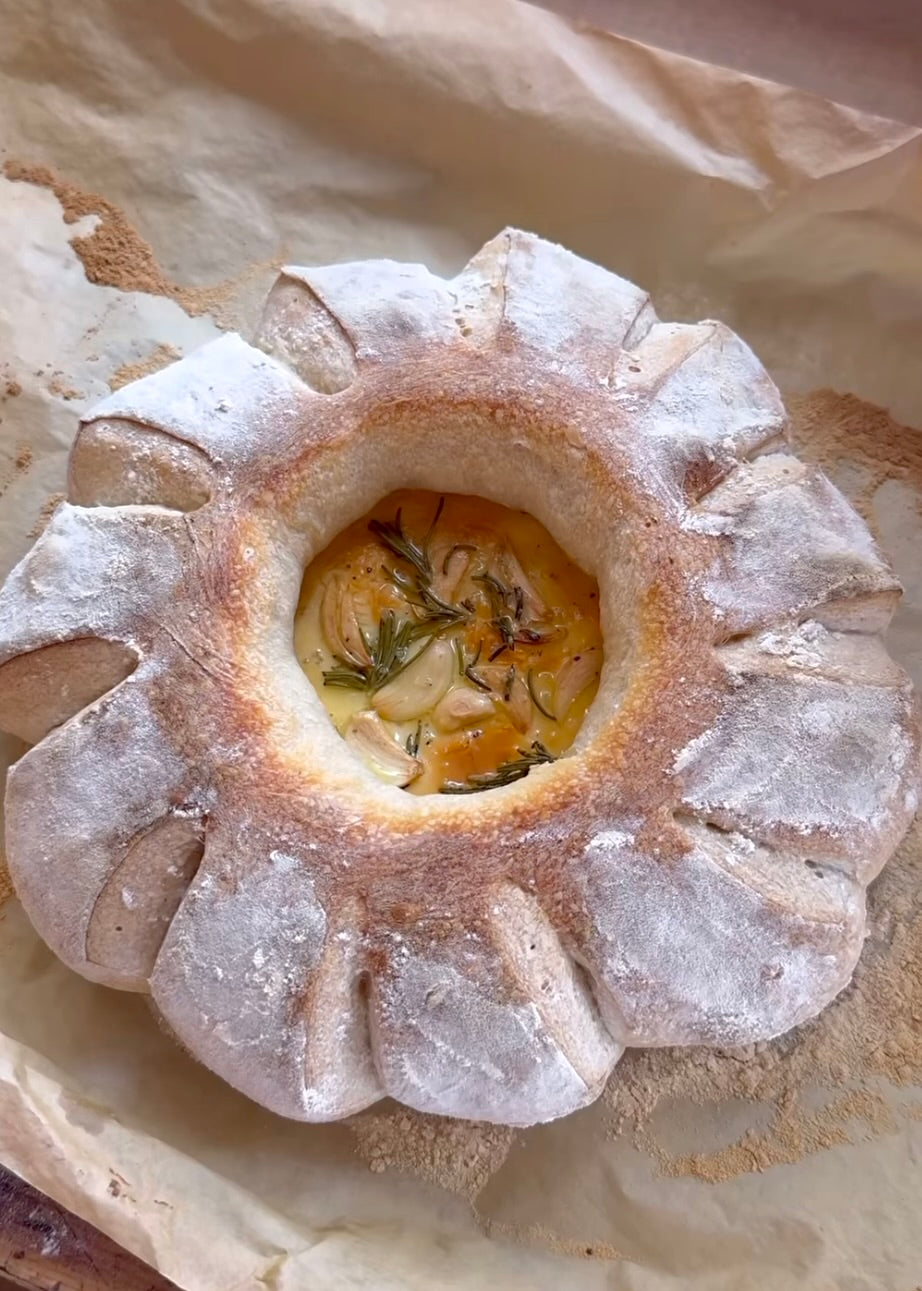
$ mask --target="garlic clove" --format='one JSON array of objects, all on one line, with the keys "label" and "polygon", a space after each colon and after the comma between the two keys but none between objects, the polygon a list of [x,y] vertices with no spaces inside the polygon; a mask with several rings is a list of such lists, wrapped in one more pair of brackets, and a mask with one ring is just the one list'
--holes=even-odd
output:
[{"label": "garlic clove", "polygon": [[542,621],[549,613],[549,608],[527,576],[515,553],[508,547],[502,551],[499,562],[502,578],[511,587],[520,587],[523,594],[523,621],[529,624]]},{"label": "garlic clove", "polygon": [[413,757],[397,742],[377,713],[371,710],[363,710],[351,717],[344,731],[344,739],[372,772],[388,783],[403,787],[415,780],[423,771],[423,765],[418,759]]},{"label": "garlic clove", "polygon": [[433,712],[433,722],[438,730],[446,733],[456,731],[490,717],[495,710],[494,700],[486,693],[467,686],[459,685],[451,688],[438,703]]},{"label": "garlic clove", "polygon": [[448,641],[437,639],[422,650],[394,679],[377,691],[372,700],[375,710],[387,720],[402,722],[418,719],[434,708],[448,689],[454,677],[456,664],[455,654]]},{"label": "garlic clove", "polygon": [[555,708],[557,719],[564,720],[572,704],[578,697],[598,676],[601,664],[601,653],[597,647],[590,647],[581,651],[580,654],[565,661],[558,674],[555,693]]},{"label": "garlic clove", "polygon": [[360,628],[356,604],[346,576],[338,573],[329,580],[324,590],[321,606],[321,626],[328,645],[333,655],[355,665],[368,666],[372,661]]},{"label": "garlic clove", "polygon": [[509,697],[506,703],[506,710],[511,722],[520,733],[527,731],[532,723],[533,715],[533,702],[526,683],[517,672],[511,684],[507,689]]},{"label": "garlic clove", "polygon": [[342,593],[343,581],[341,575],[334,575],[325,584],[322,595],[320,611],[321,627],[328,646],[334,655],[339,655],[343,647],[339,634],[339,610]]},{"label": "garlic clove", "polygon": [[455,546],[454,548],[446,547],[441,551],[433,552],[433,561],[435,568],[432,584],[432,589],[439,598],[450,603],[454,601],[460,585],[472,562],[472,553],[466,546]]},{"label": "garlic clove", "polygon": [[369,608],[367,595],[354,592],[347,583],[341,604],[340,621],[341,639],[350,656],[364,665],[370,665],[372,661],[365,634],[362,630],[363,626],[367,629],[371,626],[372,617]]},{"label": "garlic clove", "polygon": [[506,715],[513,726],[521,733],[526,732],[531,726],[534,708],[526,681],[515,668],[503,663],[488,664],[477,667],[477,672],[490,686],[495,698],[502,701],[502,705]]}]

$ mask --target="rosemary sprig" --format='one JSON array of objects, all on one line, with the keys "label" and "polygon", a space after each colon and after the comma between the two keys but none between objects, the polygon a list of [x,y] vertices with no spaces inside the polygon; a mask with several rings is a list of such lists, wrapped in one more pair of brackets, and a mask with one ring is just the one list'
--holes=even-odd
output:
[{"label": "rosemary sprig", "polygon": [[[473,611],[473,607],[461,607],[443,600],[432,588],[433,569],[429,548],[431,539],[443,510],[445,499],[441,497],[428,530],[422,542],[418,543],[405,532],[402,520],[402,511],[398,509],[393,524],[372,519],[368,527],[389,551],[412,565],[413,575],[402,569],[382,566],[382,570],[395,585],[416,613],[417,620],[413,630],[414,638],[449,629],[468,619]],[[459,543],[451,551],[468,545]]]},{"label": "rosemary sprig", "polygon": [[404,532],[402,521],[402,510],[398,509],[393,524],[375,519],[371,520],[368,527],[381,543],[397,556],[407,561],[416,570],[419,577],[427,582],[431,581],[433,571],[428,551]]},{"label": "rosemary sprig", "polygon": [[527,626],[520,626],[515,636],[515,642],[522,644],[544,644],[553,639],[554,634],[552,630],[545,630],[537,629]]},{"label": "rosemary sprig", "polygon": [[418,543],[405,532],[402,521],[402,509],[398,508],[393,524],[374,519],[369,522],[369,529],[392,553],[405,560],[413,566],[421,583],[427,584],[431,583],[433,572],[429,549],[429,545],[445,504],[445,497],[441,496],[435,514],[422,543]]},{"label": "rosemary sprig", "polygon": [[529,694],[535,706],[542,715],[552,721],[556,721],[556,716],[544,706],[539,698],[533,677],[533,669],[529,668],[526,677],[526,683]]},{"label": "rosemary sprig", "polygon": [[505,585],[495,575],[488,571],[473,576],[473,581],[482,584],[486,589],[494,619],[497,619],[507,613],[510,606],[510,600],[513,596],[512,590]]},{"label": "rosemary sprig", "polygon": [[431,644],[432,636],[422,650],[410,655],[410,647],[423,633],[418,632],[420,625],[411,620],[398,620],[393,610],[386,610],[381,617],[375,639],[364,637],[371,660],[370,665],[354,665],[336,656],[336,666],[323,672],[323,685],[375,692],[397,676]]},{"label": "rosemary sprig", "polygon": [[444,781],[438,792],[445,794],[466,794],[504,786],[515,782],[527,776],[534,766],[554,762],[555,756],[539,741],[534,741],[528,749],[517,749],[520,756],[516,759],[500,764],[494,771],[470,775],[466,781]]},{"label": "rosemary sprig", "polygon": [[[514,649],[516,644],[544,644],[552,638],[553,632],[534,627],[522,622],[525,604],[524,591],[520,585],[507,586],[493,572],[486,571],[473,576],[473,581],[481,583],[485,587],[490,602],[491,622],[502,638],[503,647]],[[503,651],[498,648],[497,655]]]},{"label": "rosemary sprig", "polygon": [[458,664],[458,670],[459,676],[463,676],[467,666],[466,657],[466,653],[463,641],[459,635],[452,638],[452,644]]},{"label": "rosemary sprig", "polygon": [[407,630],[411,625],[406,622],[398,624],[396,614],[391,610],[386,610],[381,617],[376,641],[371,645],[370,651],[372,662],[368,683],[371,690],[379,689],[388,678],[397,663],[402,660],[410,643],[410,639]]},{"label": "rosemary sprig", "polygon": [[414,610],[419,612],[414,628],[416,635],[425,635],[432,631],[440,631],[466,620],[470,617],[466,611],[439,598],[429,586],[401,571],[382,566],[382,570],[394,583],[403,594],[407,602]]},{"label": "rosemary sprig", "polygon": [[359,690],[366,690],[368,684],[367,669],[349,664],[337,657],[337,666],[322,672],[324,686],[328,686]]},{"label": "rosemary sprig", "polygon": [[418,608],[423,609],[427,618],[440,620],[443,626],[450,626],[465,620],[469,617],[465,610],[442,599],[427,585],[420,583],[417,589],[419,601],[411,602]]},{"label": "rosemary sprig", "polygon": [[469,660],[463,644],[459,638],[455,638],[454,646],[459,666],[460,675],[464,677],[477,688],[489,694],[492,690],[490,684],[474,670],[481,656],[483,645],[483,641],[478,641],[476,653]]}]

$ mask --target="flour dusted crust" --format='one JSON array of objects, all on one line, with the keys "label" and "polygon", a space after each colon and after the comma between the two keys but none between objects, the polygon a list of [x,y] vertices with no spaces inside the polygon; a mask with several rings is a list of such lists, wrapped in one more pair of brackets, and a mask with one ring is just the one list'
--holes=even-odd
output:
[{"label": "flour dusted crust", "polygon": [[[823,476],[788,453],[778,391],[744,343],[719,323],[663,324],[637,287],[532,235],[506,230],[449,282],[418,266],[374,262],[285,271],[272,291],[254,347],[231,334],[109,397],[84,421],[71,454],[69,497],[0,593],[0,723],[36,744],[9,774],[8,857],[22,903],[45,940],[73,969],[108,985],[150,993],[172,1031],[205,1064],[259,1102],[291,1118],[345,1117],[386,1094],[422,1110],[522,1125],[561,1116],[595,1098],[625,1045],[740,1044],[773,1036],[817,1012],[849,981],[865,934],[864,890],[897,843],[915,810],[919,743],[908,683],[879,642],[900,590],[860,519]],[[599,583],[606,658],[599,694],[570,753],[504,789],[463,797],[413,797],[374,779],[339,737],[292,653],[292,624],[302,569],[331,538],[391,491],[403,486],[480,495],[531,512]]]}]

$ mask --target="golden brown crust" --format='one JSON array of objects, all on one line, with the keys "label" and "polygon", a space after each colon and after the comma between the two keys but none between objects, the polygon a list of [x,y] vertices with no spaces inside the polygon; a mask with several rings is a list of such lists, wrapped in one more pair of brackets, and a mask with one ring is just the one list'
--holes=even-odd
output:
[{"label": "golden brown crust", "polygon": [[[919,749],[908,684],[878,644],[898,588],[861,522],[826,480],[788,454],[778,392],[745,345],[719,324],[662,325],[639,289],[532,236],[507,230],[450,282],[392,262],[286,270],[269,300],[255,349],[231,335],[104,401],[78,435],[70,474],[77,506],[64,505],[0,595],[10,628],[0,642],[0,707],[11,698],[9,664],[94,637],[121,643],[140,663],[115,689],[100,664],[96,702],[74,706],[62,668],[42,672],[59,725],[16,766],[8,791],[9,851],[17,887],[38,929],[69,964],[99,981],[151,992],[167,1023],[198,1058],[264,1104],[305,1120],[343,1116],[388,1093],[420,1109],[515,1123],[549,1119],[593,1099],[625,1044],[739,1043],[776,1034],[815,1012],[848,981],[864,935],[863,887],[881,866],[913,813]],[[461,798],[413,797],[377,781],[351,755],[293,657],[291,625],[303,567],[334,535],[395,487],[480,494],[536,514],[573,559],[598,578],[606,656],[599,694],[569,755],[504,789]]]}]

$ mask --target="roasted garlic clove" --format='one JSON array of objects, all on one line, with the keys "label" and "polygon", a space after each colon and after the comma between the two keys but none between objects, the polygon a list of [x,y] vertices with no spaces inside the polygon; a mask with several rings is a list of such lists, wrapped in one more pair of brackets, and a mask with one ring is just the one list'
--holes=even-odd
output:
[{"label": "roasted garlic clove", "polygon": [[371,710],[363,710],[351,717],[344,732],[344,739],[372,772],[386,782],[403,787],[415,780],[423,771],[422,763],[397,742],[377,713]]},{"label": "roasted garlic clove", "polygon": [[563,720],[575,699],[598,677],[601,663],[601,651],[594,647],[590,647],[564,662],[558,675],[555,694],[555,706],[557,719]]},{"label": "roasted garlic clove", "polygon": [[455,672],[456,658],[449,641],[438,639],[422,649],[414,659],[374,695],[372,702],[378,713],[387,720],[401,722],[416,720],[433,709],[451,685]]},{"label": "roasted garlic clove", "polygon": [[531,724],[533,713],[533,705],[526,681],[514,666],[500,662],[478,666],[477,673],[490,687],[495,699],[502,701],[502,707],[513,726],[520,732],[525,732]]},{"label": "roasted garlic clove", "polygon": [[442,732],[453,732],[490,717],[495,710],[495,704],[490,695],[466,686],[453,686],[443,697],[433,711],[433,721],[437,729]]},{"label": "roasted garlic clove", "polygon": [[532,722],[533,714],[533,702],[527,684],[517,672],[506,686],[504,693],[508,697],[505,704],[507,713],[513,725],[520,733],[528,730]]},{"label": "roasted garlic clove", "polygon": [[433,553],[435,570],[432,582],[432,589],[441,600],[451,603],[455,600],[460,585],[472,562],[473,550],[470,546],[463,544],[444,548]]},{"label": "roasted garlic clove", "polygon": [[502,579],[512,588],[522,588],[522,620],[528,624],[537,624],[549,615],[549,608],[527,576],[514,551],[508,546],[501,551],[499,562]]},{"label": "roasted garlic clove", "polygon": [[324,590],[321,606],[321,625],[328,645],[334,656],[359,666],[368,666],[372,661],[360,627],[357,604],[346,575],[338,574],[331,577]]}]

